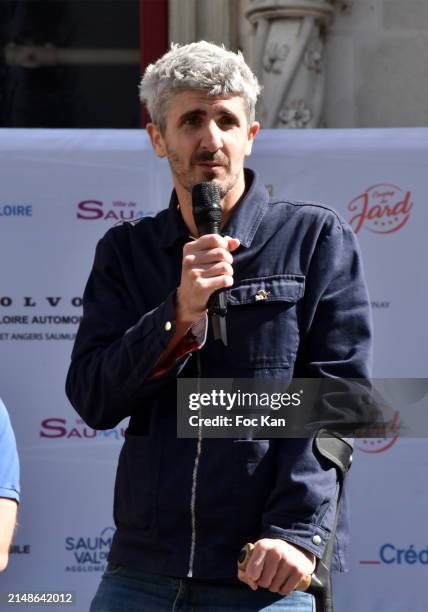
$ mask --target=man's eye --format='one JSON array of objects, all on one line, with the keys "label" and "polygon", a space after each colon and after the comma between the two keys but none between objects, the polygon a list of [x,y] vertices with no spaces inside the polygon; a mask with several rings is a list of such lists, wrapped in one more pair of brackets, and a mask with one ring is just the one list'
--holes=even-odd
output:
[{"label": "man's eye", "polygon": [[193,126],[197,126],[201,124],[202,119],[199,117],[189,117],[191,118],[187,118],[184,122],[184,125]]},{"label": "man's eye", "polygon": [[220,119],[219,124],[224,127],[233,126],[237,125],[237,121],[232,117],[229,116],[225,116]]}]

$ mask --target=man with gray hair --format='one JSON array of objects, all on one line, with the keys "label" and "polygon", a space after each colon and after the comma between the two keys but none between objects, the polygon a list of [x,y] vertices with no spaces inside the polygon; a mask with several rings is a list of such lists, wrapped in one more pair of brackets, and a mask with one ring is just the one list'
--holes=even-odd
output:
[{"label": "man with gray hair", "polygon": [[[260,127],[255,120],[255,104],[261,88],[241,55],[204,41],[183,46],[175,45],[143,74],[140,92],[153,121],[146,126],[156,155],[168,158],[174,186],[169,208],[152,217],[110,229],[98,244],[93,267],[84,294],[84,310],[67,379],[67,393],[76,410],[89,425],[99,429],[115,427],[125,416],[130,418],[116,476],[114,514],[117,527],[109,557],[109,563],[91,607],[91,612],[206,610],[269,610],[307,612],[314,610],[313,596],[294,590],[302,578],[313,573],[333,530],[338,487],[335,466],[318,454],[313,439],[177,439],[177,378],[216,378],[367,377],[370,359],[371,332],[368,299],[355,235],[334,211],[324,206],[270,198],[257,174],[243,167]],[[222,234],[199,235],[192,208],[192,188],[203,181],[219,187],[222,215]],[[220,289],[228,301],[227,346],[215,340],[207,315],[209,299]],[[338,529],[334,565],[341,570],[345,566],[346,528]],[[244,543],[254,542],[254,550],[245,570],[237,571],[236,561]]]}]

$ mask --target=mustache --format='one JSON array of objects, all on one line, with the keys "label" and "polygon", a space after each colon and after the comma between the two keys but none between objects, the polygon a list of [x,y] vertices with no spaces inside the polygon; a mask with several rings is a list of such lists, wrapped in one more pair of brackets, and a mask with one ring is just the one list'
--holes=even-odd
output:
[{"label": "mustache", "polygon": [[218,152],[212,153],[208,151],[202,151],[194,155],[192,162],[194,163],[208,162],[217,164],[225,166],[228,164],[228,158],[223,154]]}]

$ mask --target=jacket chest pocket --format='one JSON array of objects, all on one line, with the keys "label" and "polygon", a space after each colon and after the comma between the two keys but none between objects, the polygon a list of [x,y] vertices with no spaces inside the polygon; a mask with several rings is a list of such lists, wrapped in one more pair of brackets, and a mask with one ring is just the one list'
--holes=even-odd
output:
[{"label": "jacket chest pocket", "polygon": [[[290,367],[294,363],[299,341],[298,314],[298,303],[304,294],[305,276],[284,274],[245,279],[238,282],[227,292],[228,310],[228,352],[230,356],[230,364],[233,369],[253,371],[257,377],[257,370],[279,370]],[[267,373],[259,373],[263,376]]]}]

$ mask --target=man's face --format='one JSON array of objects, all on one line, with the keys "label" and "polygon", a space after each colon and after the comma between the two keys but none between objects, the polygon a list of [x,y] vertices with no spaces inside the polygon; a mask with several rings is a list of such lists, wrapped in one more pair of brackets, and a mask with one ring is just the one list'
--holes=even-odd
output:
[{"label": "man's face", "polygon": [[209,96],[206,92],[197,90],[186,90],[175,95],[166,114],[165,129],[163,133],[153,123],[147,126],[155,151],[159,156],[168,158],[173,176],[175,186],[179,196],[182,190],[190,192],[195,184],[205,181],[213,181],[219,186],[222,197],[235,189],[243,180],[243,165],[245,156],[250,155],[253,140],[259,128],[259,124],[255,122],[249,127],[243,98],[238,95],[223,97]]}]

